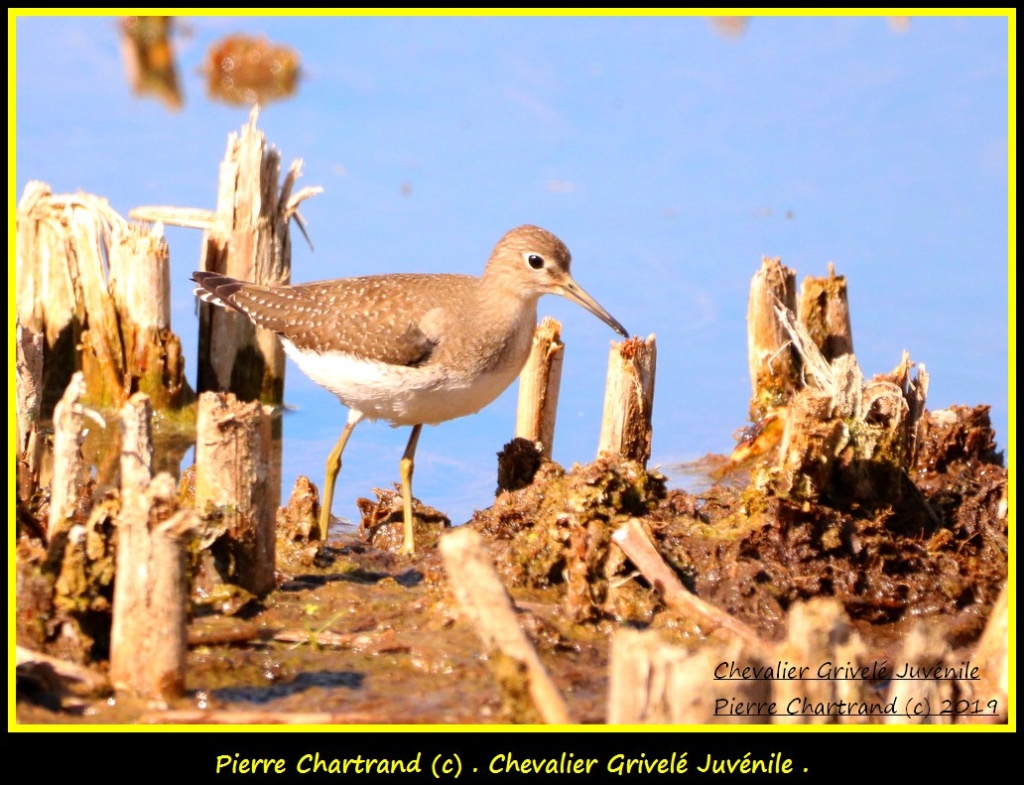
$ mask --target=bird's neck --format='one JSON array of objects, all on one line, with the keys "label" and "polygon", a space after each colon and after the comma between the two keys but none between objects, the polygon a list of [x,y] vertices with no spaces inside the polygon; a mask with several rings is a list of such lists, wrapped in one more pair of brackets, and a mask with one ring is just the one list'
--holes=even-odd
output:
[{"label": "bird's neck", "polygon": [[495,349],[488,363],[508,367],[515,366],[515,374],[519,371],[529,352],[536,323],[538,295],[507,287],[481,285],[479,292],[481,312],[487,314],[486,323],[477,326],[490,336],[479,335],[478,338]]},{"label": "bird's neck", "polygon": [[478,294],[482,307],[493,317],[504,317],[503,321],[520,321],[524,319],[535,321],[537,301],[540,295],[523,287],[519,282],[500,272],[495,272],[488,269],[480,280]]}]

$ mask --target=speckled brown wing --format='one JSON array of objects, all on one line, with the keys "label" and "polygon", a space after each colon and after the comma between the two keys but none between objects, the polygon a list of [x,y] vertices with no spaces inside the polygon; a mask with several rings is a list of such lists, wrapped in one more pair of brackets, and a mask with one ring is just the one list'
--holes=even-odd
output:
[{"label": "speckled brown wing", "polygon": [[244,313],[259,326],[277,333],[301,350],[315,352],[341,352],[394,365],[419,366],[428,362],[438,344],[438,331],[429,326],[438,322],[438,311],[452,308],[478,280],[470,276],[399,274],[353,278],[286,286],[260,286],[209,273],[199,273],[193,278],[211,297]]}]

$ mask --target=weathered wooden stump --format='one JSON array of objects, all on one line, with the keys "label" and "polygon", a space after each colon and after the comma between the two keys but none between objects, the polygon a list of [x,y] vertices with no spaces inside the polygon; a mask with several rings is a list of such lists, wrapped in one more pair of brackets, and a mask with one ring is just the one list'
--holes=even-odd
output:
[{"label": "weathered wooden stump", "polygon": [[906,475],[913,464],[920,421],[923,414],[929,378],[923,364],[913,379],[909,372],[913,366],[907,355],[892,373],[879,375],[865,383],[853,354],[844,355],[829,364],[800,323],[780,308],[779,317],[784,321],[805,367],[806,387],[790,400],[776,466],[770,470],[770,484],[781,494],[804,500],[816,500],[826,493],[836,502],[865,504],[892,503],[902,498]]},{"label": "weathered wooden stump", "polygon": [[848,298],[846,276],[835,276],[834,264],[828,263],[829,273],[825,278],[808,276],[802,281],[799,299],[798,318],[826,360],[830,362],[840,357],[854,352]]},{"label": "weathered wooden stump", "polygon": [[645,467],[651,453],[653,402],[657,351],[654,334],[645,339],[634,337],[611,345],[603,415],[598,454],[620,457],[636,461]]},{"label": "weathered wooden stump", "polygon": [[54,195],[45,183],[28,183],[18,209],[17,262],[17,319],[27,330],[44,335],[41,416],[47,417],[76,370],[84,373],[88,403],[101,409],[119,409],[131,393],[143,388],[159,407],[179,407],[193,399],[185,377],[179,341],[170,331],[167,250],[160,227],[153,231],[130,225],[109,206],[106,200],[88,194]]},{"label": "weathered wooden stump", "polygon": [[783,265],[779,259],[765,257],[751,282],[747,316],[748,330],[748,360],[752,391],[750,407],[750,419],[757,423],[772,409],[784,405],[801,385],[800,378],[801,369],[800,358],[791,346],[790,338],[775,309],[775,303],[780,302],[791,311],[796,311],[796,292],[795,273]]},{"label": "weathered wooden stump", "polygon": [[81,372],[76,372],[63,396],[56,406],[54,413],[54,469],[51,485],[51,493],[47,533],[47,539],[51,543],[61,534],[66,532],[71,525],[85,478],[85,466],[81,450],[85,435],[85,409],[81,402],[86,392],[85,378]]},{"label": "weathered wooden stump", "polygon": [[187,641],[186,633],[188,598],[186,539],[198,524],[198,518],[192,510],[176,511],[176,483],[169,474],[160,474],[143,490],[133,484],[143,476],[140,470],[130,483],[122,487],[122,509],[119,517],[117,571],[114,587],[113,619],[111,633],[111,680],[116,690],[141,697],[164,700],[180,695],[184,688]]},{"label": "weathered wooden stump", "polygon": [[29,499],[37,488],[42,450],[42,440],[38,428],[42,399],[43,371],[43,335],[24,326],[18,321],[16,327],[16,359],[17,479],[18,497],[23,501]]},{"label": "weathered wooden stump", "polygon": [[733,455],[733,463],[767,455],[751,474],[754,487],[798,500],[817,501],[825,496],[842,505],[892,503],[902,498],[907,473],[913,464],[929,379],[922,365],[914,379],[909,373],[913,366],[906,353],[896,370],[865,382],[853,352],[846,282],[830,265],[828,278],[806,278],[801,295],[799,319],[796,315],[795,274],[776,259],[765,259],[752,281],[748,309],[748,345],[752,389],[751,416],[759,424],[753,439],[739,446]]},{"label": "weathered wooden stump", "polygon": [[180,695],[184,686],[187,645],[186,625],[189,594],[186,545],[199,522],[194,510],[177,511],[176,481],[167,473],[153,477],[152,404],[147,395],[137,392],[121,410],[121,510],[119,516],[117,562],[111,634],[111,679],[117,691],[152,699],[168,699]]},{"label": "weathered wooden stump", "polygon": [[240,402],[233,394],[201,393],[197,421],[195,503],[200,515],[216,518],[225,535],[215,545],[223,581],[235,584],[256,595],[263,595],[274,589],[275,545],[274,520],[281,490],[270,482],[269,462],[271,445],[270,409],[257,402]]},{"label": "weathered wooden stump", "polygon": [[[772,678],[771,683],[771,698],[776,704],[775,722],[781,724],[857,724],[882,722],[880,713],[860,714],[860,707],[870,705],[880,707],[885,703],[876,695],[872,696],[867,680],[843,669],[871,668],[871,660],[859,636],[853,628],[840,602],[830,598],[817,598],[791,608],[788,620],[786,639],[774,649],[773,660],[793,669],[793,678]],[[823,671],[830,663],[841,670]]]},{"label": "weathered wooden stump", "polygon": [[[608,724],[739,724],[769,722],[770,718],[750,706],[767,706],[770,686],[767,682],[754,680],[739,681],[716,679],[717,668],[721,662],[744,662],[743,647],[739,642],[707,646],[693,651],[666,643],[659,632],[652,630],[623,629],[616,631],[612,638],[609,671]],[[735,713],[737,702],[746,708],[743,712]]]},{"label": "weathered wooden stump", "polygon": [[949,647],[942,632],[934,626],[917,622],[903,640],[893,679],[890,683],[887,698],[896,711],[885,719],[886,724],[905,725],[953,724],[955,717],[952,712],[942,713],[956,704],[955,680],[944,678],[939,674],[928,676],[935,668],[945,666],[949,658]]},{"label": "weathered wooden stump", "polygon": [[977,674],[968,674],[958,682],[959,698],[967,703],[961,707],[965,710],[959,717],[959,722],[969,724],[1006,722],[1008,718],[1009,683],[1011,668],[1009,661],[1009,597],[1008,586],[1004,586],[992,610],[984,631],[974,650],[971,660],[978,668]]},{"label": "weathered wooden stump", "polygon": [[[308,188],[292,193],[301,171],[301,161],[295,161],[281,182],[281,155],[255,126],[259,111],[255,107],[240,134],[229,134],[225,159],[221,162],[216,210],[166,207],[140,207],[130,212],[133,218],[204,229],[200,269],[262,284],[288,284],[291,272],[291,245],[289,222],[294,216],[302,228],[297,205],[323,189]],[[283,399],[285,355],[276,335],[256,328],[250,320],[230,311],[200,301],[198,391],[231,391],[243,400],[279,405]]]},{"label": "weathered wooden stump", "polygon": [[178,408],[194,401],[194,394],[185,378],[185,363],[179,338],[171,330],[171,293],[169,251],[160,226],[151,231],[136,224],[131,224],[115,235],[110,250],[111,292],[120,320],[126,373],[130,379],[130,390],[147,394],[156,410]]},{"label": "weathered wooden stump", "polygon": [[546,316],[536,329],[530,356],[520,375],[516,431],[515,436],[539,444],[541,456],[545,459],[551,459],[565,346],[560,339],[560,322]]}]

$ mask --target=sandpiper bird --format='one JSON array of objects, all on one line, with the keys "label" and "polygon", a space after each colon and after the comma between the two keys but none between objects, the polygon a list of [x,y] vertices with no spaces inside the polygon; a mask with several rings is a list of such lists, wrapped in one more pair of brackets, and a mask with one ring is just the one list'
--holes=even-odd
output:
[{"label": "sandpiper bird", "polygon": [[496,243],[482,277],[456,274],[388,274],[331,280],[295,285],[262,286],[210,272],[195,272],[196,294],[205,301],[241,311],[257,325],[279,334],[286,352],[306,375],[333,393],[350,409],[347,423],[327,460],[323,502],[319,524],[322,538],[326,539],[335,483],[344,449],[354,427],[364,418],[388,420],[393,426],[414,426],[400,464],[405,532],[403,552],[414,553],[411,485],[416,447],[423,424],[434,424],[475,413],[498,397],[520,373],[531,349],[539,296],[549,293],[560,294],[586,308],[626,338],[628,332],[570,276],[570,251],[555,235],[537,226],[523,225],[508,232]]}]

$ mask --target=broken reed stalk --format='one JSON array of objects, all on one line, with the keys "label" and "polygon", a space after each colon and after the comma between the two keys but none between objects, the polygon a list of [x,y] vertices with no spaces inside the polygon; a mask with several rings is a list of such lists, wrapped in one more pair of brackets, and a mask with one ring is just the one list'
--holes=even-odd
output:
[{"label": "broken reed stalk", "polygon": [[560,338],[561,323],[550,317],[545,317],[535,330],[531,352],[520,375],[516,431],[515,435],[541,445],[541,455],[546,459],[551,459],[565,347]]},{"label": "broken reed stalk", "polygon": [[43,374],[43,335],[26,327],[18,320],[16,324],[16,406],[17,428],[17,486],[19,499],[26,500],[31,497],[38,485],[43,441],[38,430],[42,398]]},{"label": "broken reed stalk", "polygon": [[233,573],[222,577],[227,582],[236,584],[260,597],[275,588],[275,515],[280,489],[271,482],[270,456],[271,446],[270,408],[256,402],[242,403],[233,394],[201,393],[197,418],[195,504],[200,515],[216,517],[225,529],[224,547],[230,552],[224,562]]},{"label": "broken reed stalk", "polygon": [[85,437],[85,410],[81,403],[86,391],[84,375],[77,371],[72,377],[64,395],[54,408],[54,467],[52,480],[47,535],[48,542],[53,543],[56,537],[70,528],[85,476],[85,466],[81,450]]},{"label": "broken reed stalk", "polygon": [[776,301],[792,311],[796,312],[796,293],[795,272],[782,265],[780,259],[763,257],[761,266],[751,281],[747,316],[749,373],[752,386],[752,397],[750,405],[750,420],[758,422],[772,409],[785,404],[801,384],[801,362],[791,345],[789,335],[776,312]]},{"label": "broken reed stalk", "polygon": [[[177,494],[176,483],[170,474],[159,474],[143,490],[132,484],[122,486],[122,509],[119,517],[117,566],[111,634],[111,680],[116,690],[141,697],[164,700],[179,696],[184,689],[187,648],[187,622],[188,590],[186,540],[198,525],[198,518],[193,510],[175,511]],[[139,412],[134,411],[127,417],[134,418]]]},{"label": "broken reed stalk", "polygon": [[823,278],[808,276],[802,281],[799,299],[798,318],[826,360],[830,362],[841,356],[854,353],[846,277],[835,275],[834,263],[828,264],[828,277]]},{"label": "broken reed stalk", "polygon": [[[264,134],[255,127],[259,109],[254,107],[240,133],[229,134],[226,155],[220,166],[216,212],[191,208],[141,207],[130,212],[134,218],[205,229],[200,269],[262,284],[288,283],[291,271],[291,245],[289,223],[294,215],[302,230],[298,204],[323,189],[307,188],[292,192],[301,171],[301,161],[294,161],[282,182],[280,152],[267,144]],[[257,329],[248,318],[200,301],[200,317],[198,391],[231,391],[243,400],[258,400],[272,405],[283,401],[284,352],[274,333]]]},{"label": "broken reed stalk", "polygon": [[491,658],[503,656],[524,667],[528,693],[542,721],[551,724],[566,724],[572,722],[567,706],[541,662],[531,642],[518,624],[512,603],[487,553],[481,536],[467,527],[450,531],[441,538],[439,546],[451,587],[465,616],[470,619]]},{"label": "broken reed stalk", "polygon": [[693,620],[710,631],[714,629],[722,629],[757,650],[770,650],[770,644],[762,640],[756,631],[724,611],[700,599],[685,588],[674,572],[659,554],[645,532],[639,520],[632,518],[612,534],[612,539],[640,571],[651,585],[660,593],[667,606],[684,616]]},{"label": "broken reed stalk", "polygon": [[610,352],[602,423],[598,451],[598,455],[608,455],[636,461],[645,467],[651,453],[653,401],[656,363],[656,342],[653,333],[646,340],[636,337],[620,342],[613,342]]}]

